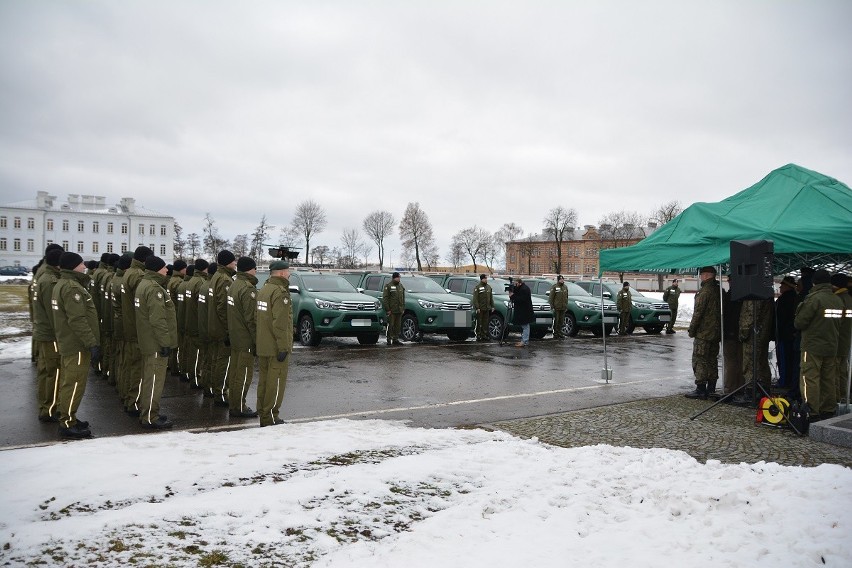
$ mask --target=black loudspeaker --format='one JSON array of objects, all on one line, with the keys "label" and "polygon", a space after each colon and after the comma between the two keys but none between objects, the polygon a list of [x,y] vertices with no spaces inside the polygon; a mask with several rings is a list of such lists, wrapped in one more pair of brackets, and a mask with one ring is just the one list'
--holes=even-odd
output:
[{"label": "black loudspeaker", "polygon": [[766,240],[740,240],[730,242],[730,282],[731,300],[735,301],[744,300],[764,300],[774,298],[773,266],[774,252],[774,242]]}]

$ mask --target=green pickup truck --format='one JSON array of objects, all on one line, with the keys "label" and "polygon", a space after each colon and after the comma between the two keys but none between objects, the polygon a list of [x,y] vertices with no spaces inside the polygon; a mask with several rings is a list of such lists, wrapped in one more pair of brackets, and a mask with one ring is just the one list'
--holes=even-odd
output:
[{"label": "green pickup truck", "polygon": [[[421,340],[424,334],[446,334],[452,341],[464,341],[473,334],[473,320],[471,303],[467,298],[449,293],[432,279],[423,275],[401,274],[401,282],[405,289],[405,310],[401,325],[401,336],[406,341]],[[358,272],[342,274],[351,284],[357,281],[358,290],[377,299],[381,300],[384,287],[391,279],[392,273]]]},{"label": "green pickup truck", "polygon": [[[568,306],[563,324],[563,334],[574,338],[580,330],[587,330],[599,338],[605,331],[608,336],[617,324],[619,315],[615,303],[607,299],[603,299],[603,315],[601,308],[601,301],[582,288],[571,282],[563,282],[568,290]],[[547,298],[550,290],[557,280],[542,278],[529,278],[524,281],[531,289],[532,294]]]},{"label": "green pickup truck", "polygon": [[[386,323],[386,314],[379,301],[374,298],[358,292],[349,282],[338,274],[292,270],[289,279],[293,313],[295,337],[305,346],[318,346],[323,337],[356,337],[360,344],[376,344]],[[258,289],[267,280],[269,272],[258,272]]]},{"label": "green pickup truck", "polygon": [[[488,334],[494,341],[500,339],[509,308],[509,297],[507,291],[510,284],[508,279],[489,277],[488,282],[492,289],[493,297],[496,310],[489,319]],[[471,275],[449,275],[436,275],[430,276],[448,291],[466,298],[472,298],[473,290],[479,282],[479,277]],[[544,338],[552,328],[553,318],[551,309],[547,302],[533,296],[533,307],[535,315],[535,322],[530,325],[530,336],[536,339]],[[520,326],[510,325],[508,331],[520,331]]]},{"label": "green pickup truck", "polygon": [[[632,333],[637,327],[641,327],[649,334],[659,334],[671,318],[671,312],[666,302],[646,297],[632,287],[630,287],[632,301],[631,318],[627,328],[627,333]],[[576,281],[573,282],[596,297],[601,297],[601,284],[597,281]],[[603,299],[614,299],[621,288],[621,284],[610,282],[603,282]]]}]

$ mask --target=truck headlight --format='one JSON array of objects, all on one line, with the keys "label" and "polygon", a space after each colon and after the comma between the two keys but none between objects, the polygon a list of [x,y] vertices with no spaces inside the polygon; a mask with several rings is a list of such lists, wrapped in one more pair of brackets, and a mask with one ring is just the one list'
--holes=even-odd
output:
[{"label": "truck headlight", "polygon": [[595,304],[592,304],[584,302],[576,301],[575,304],[580,308],[586,310],[596,310],[600,308],[600,306]]},{"label": "truck headlight", "polygon": [[427,309],[439,309],[441,304],[437,303],[428,301],[420,299],[418,303],[422,308]]},{"label": "truck headlight", "polygon": [[324,300],[319,299],[315,299],[314,301],[317,307],[321,309],[327,309],[338,310],[342,308],[342,304]]}]

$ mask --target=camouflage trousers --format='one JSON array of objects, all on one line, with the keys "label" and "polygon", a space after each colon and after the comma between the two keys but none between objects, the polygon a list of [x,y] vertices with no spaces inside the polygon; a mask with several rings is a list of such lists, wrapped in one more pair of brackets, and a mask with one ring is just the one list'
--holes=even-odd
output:
[{"label": "camouflage trousers", "polygon": [[707,341],[702,339],[694,338],[692,361],[692,365],[695,377],[695,384],[705,384],[710,382],[715,384],[718,379],[718,357],[720,349],[720,342]]},{"label": "camouflage trousers", "polygon": [[768,342],[762,342],[759,337],[756,346],[755,346],[751,340],[742,343],[742,376],[747,383],[753,379],[754,360],[756,354],[757,371],[757,379],[762,386],[768,391],[770,389],[771,377],[771,372],[768,359]]}]

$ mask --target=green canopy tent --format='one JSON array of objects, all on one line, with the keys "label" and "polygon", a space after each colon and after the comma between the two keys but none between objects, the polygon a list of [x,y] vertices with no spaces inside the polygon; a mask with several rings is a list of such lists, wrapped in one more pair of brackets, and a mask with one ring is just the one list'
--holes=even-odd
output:
[{"label": "green canopy tent", "polygon": [[789,164],[771,172],[758,183],[720,202],[693,204],[682,213],[636,245],[621,248],[602,250],[600,254],[600,271],[686,273],[707,265],[726,266],[729,262],[731,240],[770,240],[774,242],[774,274],[781,274],[797,270],[803,266],[829,266],[847,271],[852,267],[852,189],[837,180],[793,164]]}]

